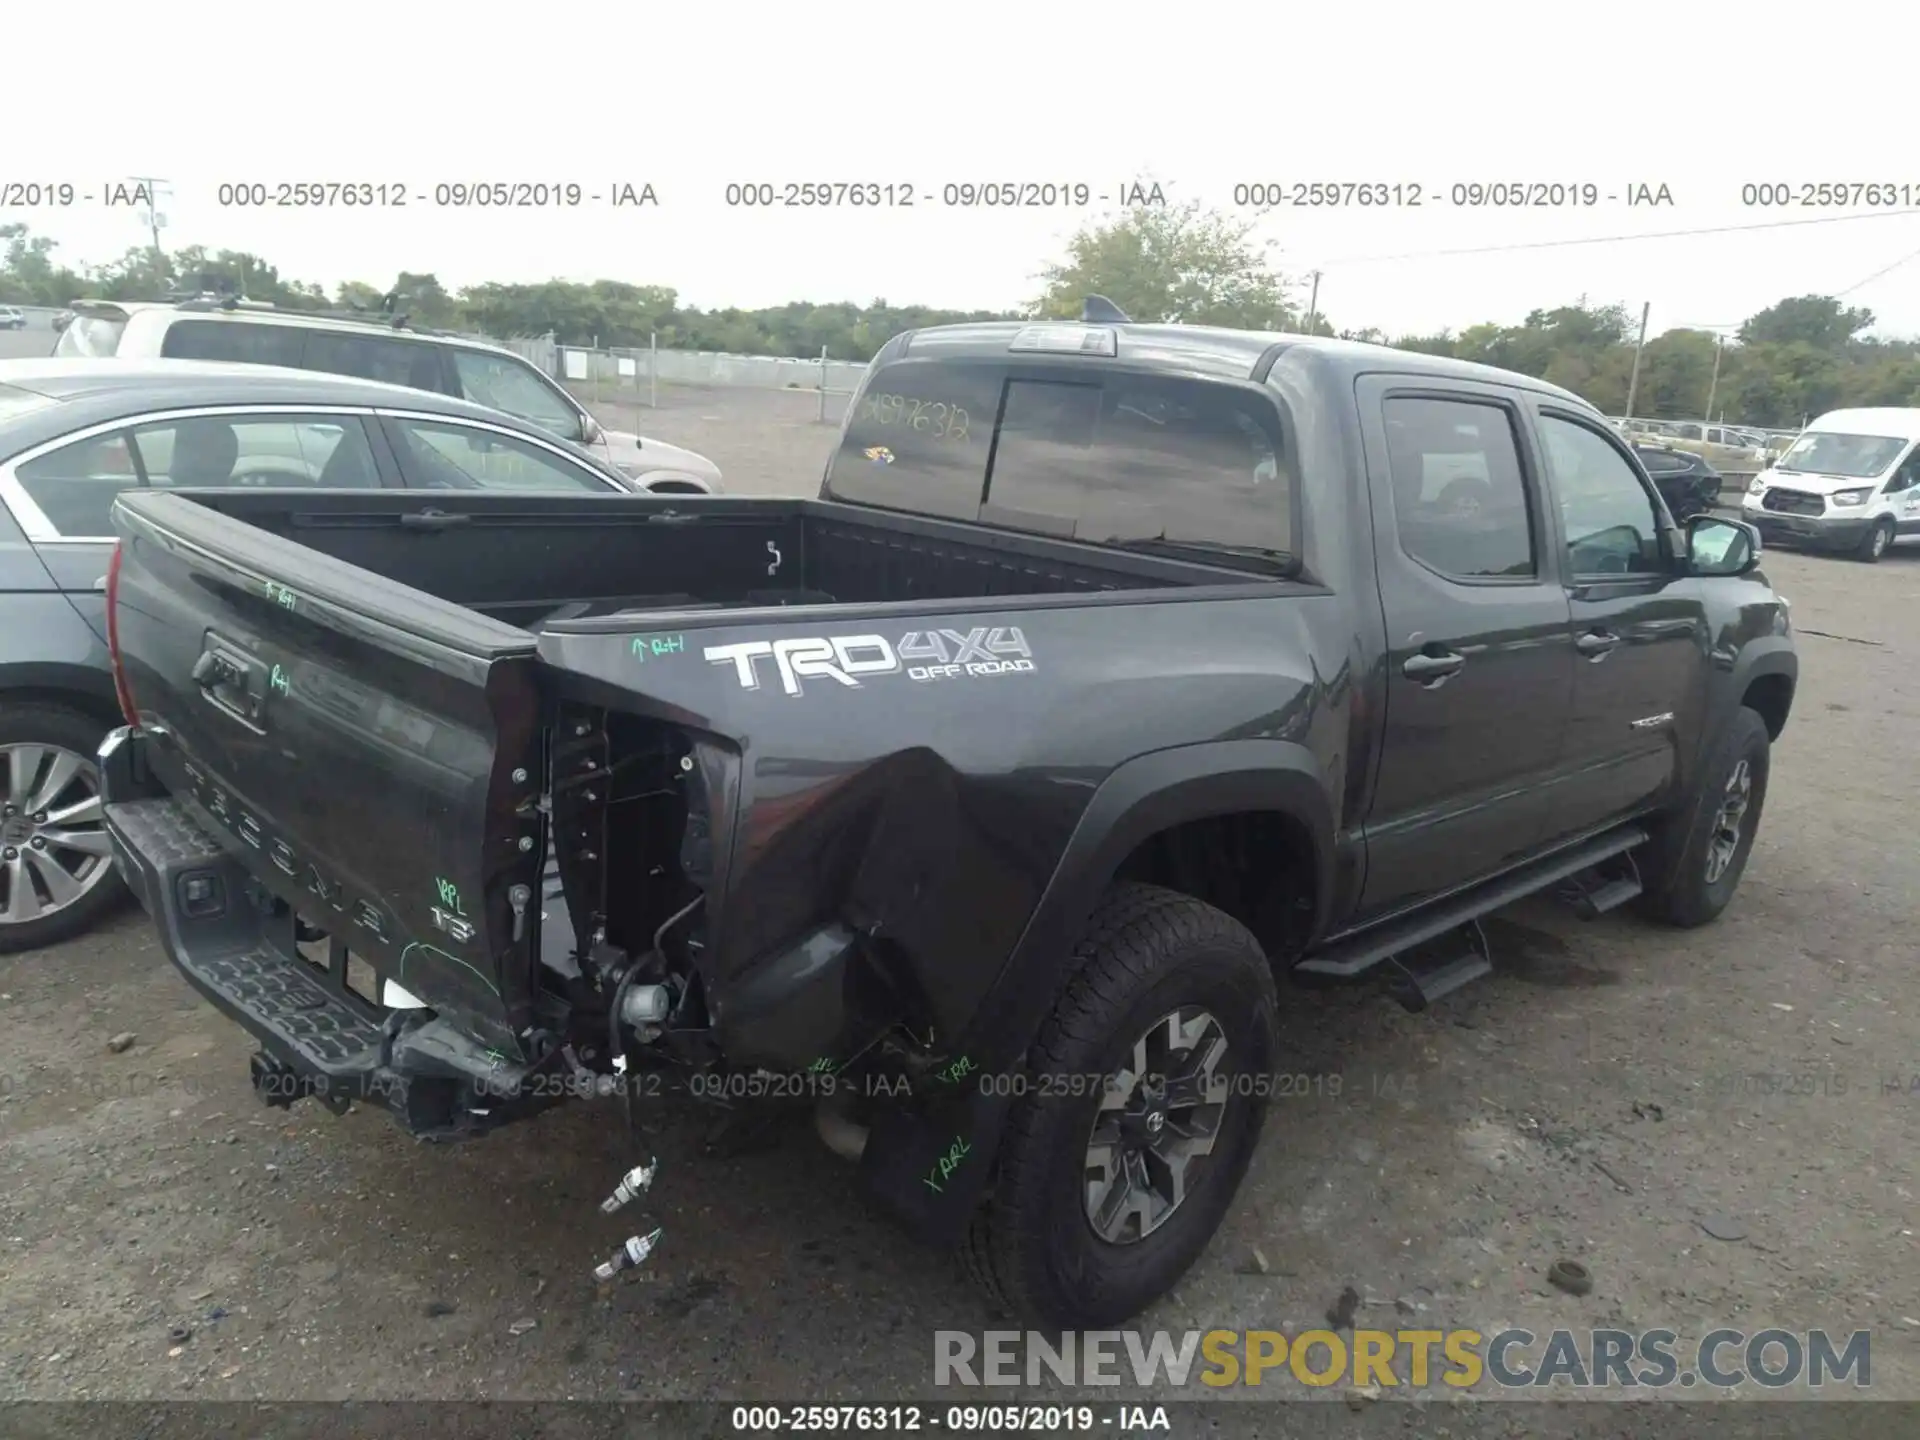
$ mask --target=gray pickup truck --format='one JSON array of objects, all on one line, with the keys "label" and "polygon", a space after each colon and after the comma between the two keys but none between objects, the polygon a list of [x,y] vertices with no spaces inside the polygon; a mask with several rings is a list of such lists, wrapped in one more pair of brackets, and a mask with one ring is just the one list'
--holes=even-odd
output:
[{"label": "gray pickup truck", "polygon": [[1751,527],[1703,515],[1679,528],[1630,452],[1588,404],[1548,384],[1479,366],[1331,341],[1174,326],[970,324],[897,336],[872,362],[816,499],[132,492],[120,499],[108,617],[127,725],[102,750],[115,852],[186,980],[259,1040],[254,1076],[267,1099],[380,1103],[417,1135],[471,1135],[570,1096],[756,1095],[808,1103],[869,1191],[927,1241],[959,1244],[987,1289],[1020,1311],[1069,1327],[1118,1322],[1167,1291],[1215,1233],[1250,1161],[1275,1073],[1280,981],[1391,976],[1416,1008],[1490,969],[1479,916],[1530,892],[1553,889],[1591,916],[1635,900],[1671,924],[1705,924],[1729,903],[1749,853],[1798,673],[1786,609],[1761,576]]}]

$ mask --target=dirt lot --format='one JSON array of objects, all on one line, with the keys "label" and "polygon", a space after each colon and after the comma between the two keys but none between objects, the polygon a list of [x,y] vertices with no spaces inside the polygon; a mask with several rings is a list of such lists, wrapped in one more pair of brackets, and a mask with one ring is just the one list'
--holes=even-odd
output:
[{"label": "dirt lot", "polygon": [[[1345,1286],[1360,1294],[1359,1325],[1714,1328],[1872,1328],[1874,1391],[1920,1399],[1920,1279],[1912,1150],[1920,1104],[1913,929],[1912,735],[1920,720],[1920,552],[1872,566],[1776,553],[1767,563],[1801,626],[1803,684],[1742,892],[1720,924],[1684,935],[1615,914],[1587,925],[1545,902],[1528,902],[1492,925],[1499,973],[1415,1018],[1368,990],[1287,995],[1287,1032],[1302,1094],[1276,1102],[1255,1167],[1225,1230],[1177,1293],[1140,1326],[1314,1329]],[[263,1110],[247,1086],[248,1043],[167,967],[143,918],[131,913],[93,938],[0,962],[0,1398],[684,1398],[843,1401],[932,1396],[933,1331],[994,1324],[943,1256],[923,1252],[863,1211],[846,1168],[798,1121],[744,1156],[704,1158],[701,1120],[682,1105],[654,1117],[663,1169],[651,1206],[666,1240],[647,1270],[602,1288],[589,1273],[638,1223],[599,1215],[596,1203],[637,1156],[614,1111],[583,1105],[462,1148],[416,1146],[378,1114]],[[833,432],[813,423],[815,396],[695,395],[621,421],[714,456],[740,491],[811,490]],[[1579,1300],[1548,1287],[1543,1271],[1562,1256],[1590,1267],[1595,1291]],[[1485,1410],[1446,1421],[1453,1435],[1520,1433]],[[1710,1239],[1701,1222],[1717,1214],[1746,1238]]]}]

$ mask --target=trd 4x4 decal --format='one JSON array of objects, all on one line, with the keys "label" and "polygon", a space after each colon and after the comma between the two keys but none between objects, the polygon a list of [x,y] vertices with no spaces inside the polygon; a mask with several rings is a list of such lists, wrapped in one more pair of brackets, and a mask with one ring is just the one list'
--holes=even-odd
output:
[{"label": "trd 4x4 decal", "polygon": [[806,679],[825,679],[850,688],[859,688],[866,677],[902,673],[915,682],[1030,672],[1036,667],[1020,627],[977,627],[965,632],[954,630],[912,631],[893,643],[880,634],[790,638],[705,647],[703,654],[711,664],[731,664],[742,687],[754,691],[762,687],[761,661],[770,659],[786,695],[801,696]]}]

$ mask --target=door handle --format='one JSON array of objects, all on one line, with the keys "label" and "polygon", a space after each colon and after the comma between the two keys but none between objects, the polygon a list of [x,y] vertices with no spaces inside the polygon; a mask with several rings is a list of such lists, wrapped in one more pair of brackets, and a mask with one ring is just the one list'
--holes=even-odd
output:
[{"label": "door handle", "polygon": [[1433,653],[1421,652],[1408,657],[1402,667],[1402,673],[1407,677],[1425,685],[1434,685],[1459,672],[1466,664],[1466,657],[1454,652]]},{"label": "door handle", "polygon": [[1576,649],[1582,655],[1594,661],[1602,659],[1620,644],[1620,638],[1610,633],[1596,630],[1583,633],[1576,640]]}]

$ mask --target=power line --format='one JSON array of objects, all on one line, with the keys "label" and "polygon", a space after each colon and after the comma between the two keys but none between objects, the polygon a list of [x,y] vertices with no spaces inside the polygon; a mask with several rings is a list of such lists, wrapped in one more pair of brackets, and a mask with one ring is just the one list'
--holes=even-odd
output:
[{"label": "power line", "polygon": [[1858,290],[1920,256],[1919,248],[1836,293],[1831,298],[1840,299]]},{"label": "power line", "polygon": [[1382,255],[1360,256],[1324,263],[1323,267],[1488,254],[1769,230],[1920,215],[1920,207],[1849,215],[1825,216],[1707,227],[1695,227],[1666,231],[1526,242]]}]

